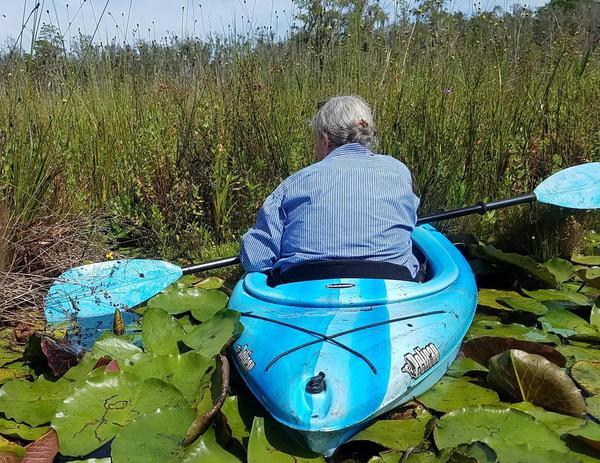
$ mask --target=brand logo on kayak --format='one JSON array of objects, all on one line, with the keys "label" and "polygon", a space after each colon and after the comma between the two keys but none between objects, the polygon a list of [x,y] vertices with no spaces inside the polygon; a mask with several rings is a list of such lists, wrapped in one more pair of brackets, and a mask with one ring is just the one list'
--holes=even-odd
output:
[{"label": "brand logo on kayak", "polygon": [[333,289],[345,289],[355,287],[355,284],[347,283],[336,283],[334,284],[330,284],[326,285],[326,288]]},{"label": "brand logo on kayak", "polygon": [[417,379],[439,361],[440,357],[439,351],[432,342],[423,348],[416,346],[413,353],[408,353],[404,355],[405,363],[401,370],[410,375],[413,379]]},{"label": "brand logo on kayak", "polygon": [[248,350],[248,345],[246,345],[242,348],[243,346],[237,345],[235,349],[237,359],[240,366],[245,373],[247,373],[254,368],[256,364],[252,358],[252,350]]}]

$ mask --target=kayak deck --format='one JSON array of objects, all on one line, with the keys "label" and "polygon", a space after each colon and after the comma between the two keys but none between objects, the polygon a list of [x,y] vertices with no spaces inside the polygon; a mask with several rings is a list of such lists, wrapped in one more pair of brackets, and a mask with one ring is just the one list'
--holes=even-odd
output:
[{"label": "kayak deck", "polygon": [[248,386],[274,418],[289,427],[303,432],[312,449],[326,454],[377,416],[424,392],[440,379],[454,359],[474,314],[477,294],[472,272],[464,259],[445,237],[430,226],[416,228],[413,237],[415,243],[427,257],[430,268],[430,279],[424,283],[385,280],[357,279],[322,280],[287,284],[272,288],[267,285],[265,275],[255,273],[246,275],[237,285],[230,300],[230,307],[241,312],[245,331],[232,347],[234,362]]}]

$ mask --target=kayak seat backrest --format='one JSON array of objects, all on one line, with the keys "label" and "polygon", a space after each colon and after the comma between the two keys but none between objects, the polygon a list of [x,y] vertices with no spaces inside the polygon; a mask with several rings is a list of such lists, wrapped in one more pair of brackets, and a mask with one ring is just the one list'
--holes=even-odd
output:
[{"label": "kayak seat backrest", "polygon": [[368,305],[372,306],[389,304],[429,296],[442,291],[454,283],[459,278],[459,269],[457,263],[453,258],[452,244],[439,232],[428,224],[415,229],[412,236],[415,245],[427,259],[428,279],[422,283],[394,280],[358,278],[337,278],[289,283],[274,287],[268,286],[267,275],[260,273],[248,273],[243,280],[243,290],[250,298],[283,306],[334,308],[349,308]]}]

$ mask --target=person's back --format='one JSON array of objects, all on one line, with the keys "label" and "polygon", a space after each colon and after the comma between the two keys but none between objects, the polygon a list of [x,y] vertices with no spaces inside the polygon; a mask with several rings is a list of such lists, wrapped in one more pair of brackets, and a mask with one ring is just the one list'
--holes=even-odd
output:
[{"label": "person's back", "polygon": [[416,224],[416,212],[419,201],[413,192],[410,172],[404,164],[389,156],[375,154],[368,148],[374,140],[374,130],[370,108],[358,97],[336,97],[328,101],[321,109],[313,121],[313,128],[317,137],[317,155],[321,160],[284,180],[265,202],[254,226],[243,236],[241,258],[246,271],[283,272],[293,266],[309,262],[349,260],[386,262],[406,267],[414,278],[419,265],[412,253],[411,233]]}]

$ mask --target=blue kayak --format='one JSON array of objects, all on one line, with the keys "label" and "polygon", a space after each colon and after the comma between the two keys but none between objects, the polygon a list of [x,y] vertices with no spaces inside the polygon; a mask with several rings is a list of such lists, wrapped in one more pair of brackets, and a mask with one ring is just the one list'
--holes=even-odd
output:
[{"label": "blue kayak", "polygon": [[374,418],[424,393],[442,377],[458,354],[461,343],[473,319],[477,302],[477,290],[472,271],[463,256],[442,234],[427,224],[414,230],[413,242],[427,258],[429,269],[428,279],[424,283],[368,279],[337,279],[300,282],[270,287],[264,274],[252,273],[245,275],[234,289],[228,306],[242,313],[244,332],[232,347],[233,362],[251,391],[278,422],[301,433],[312,451],[328,456],[341,444],[370,423]]}]

